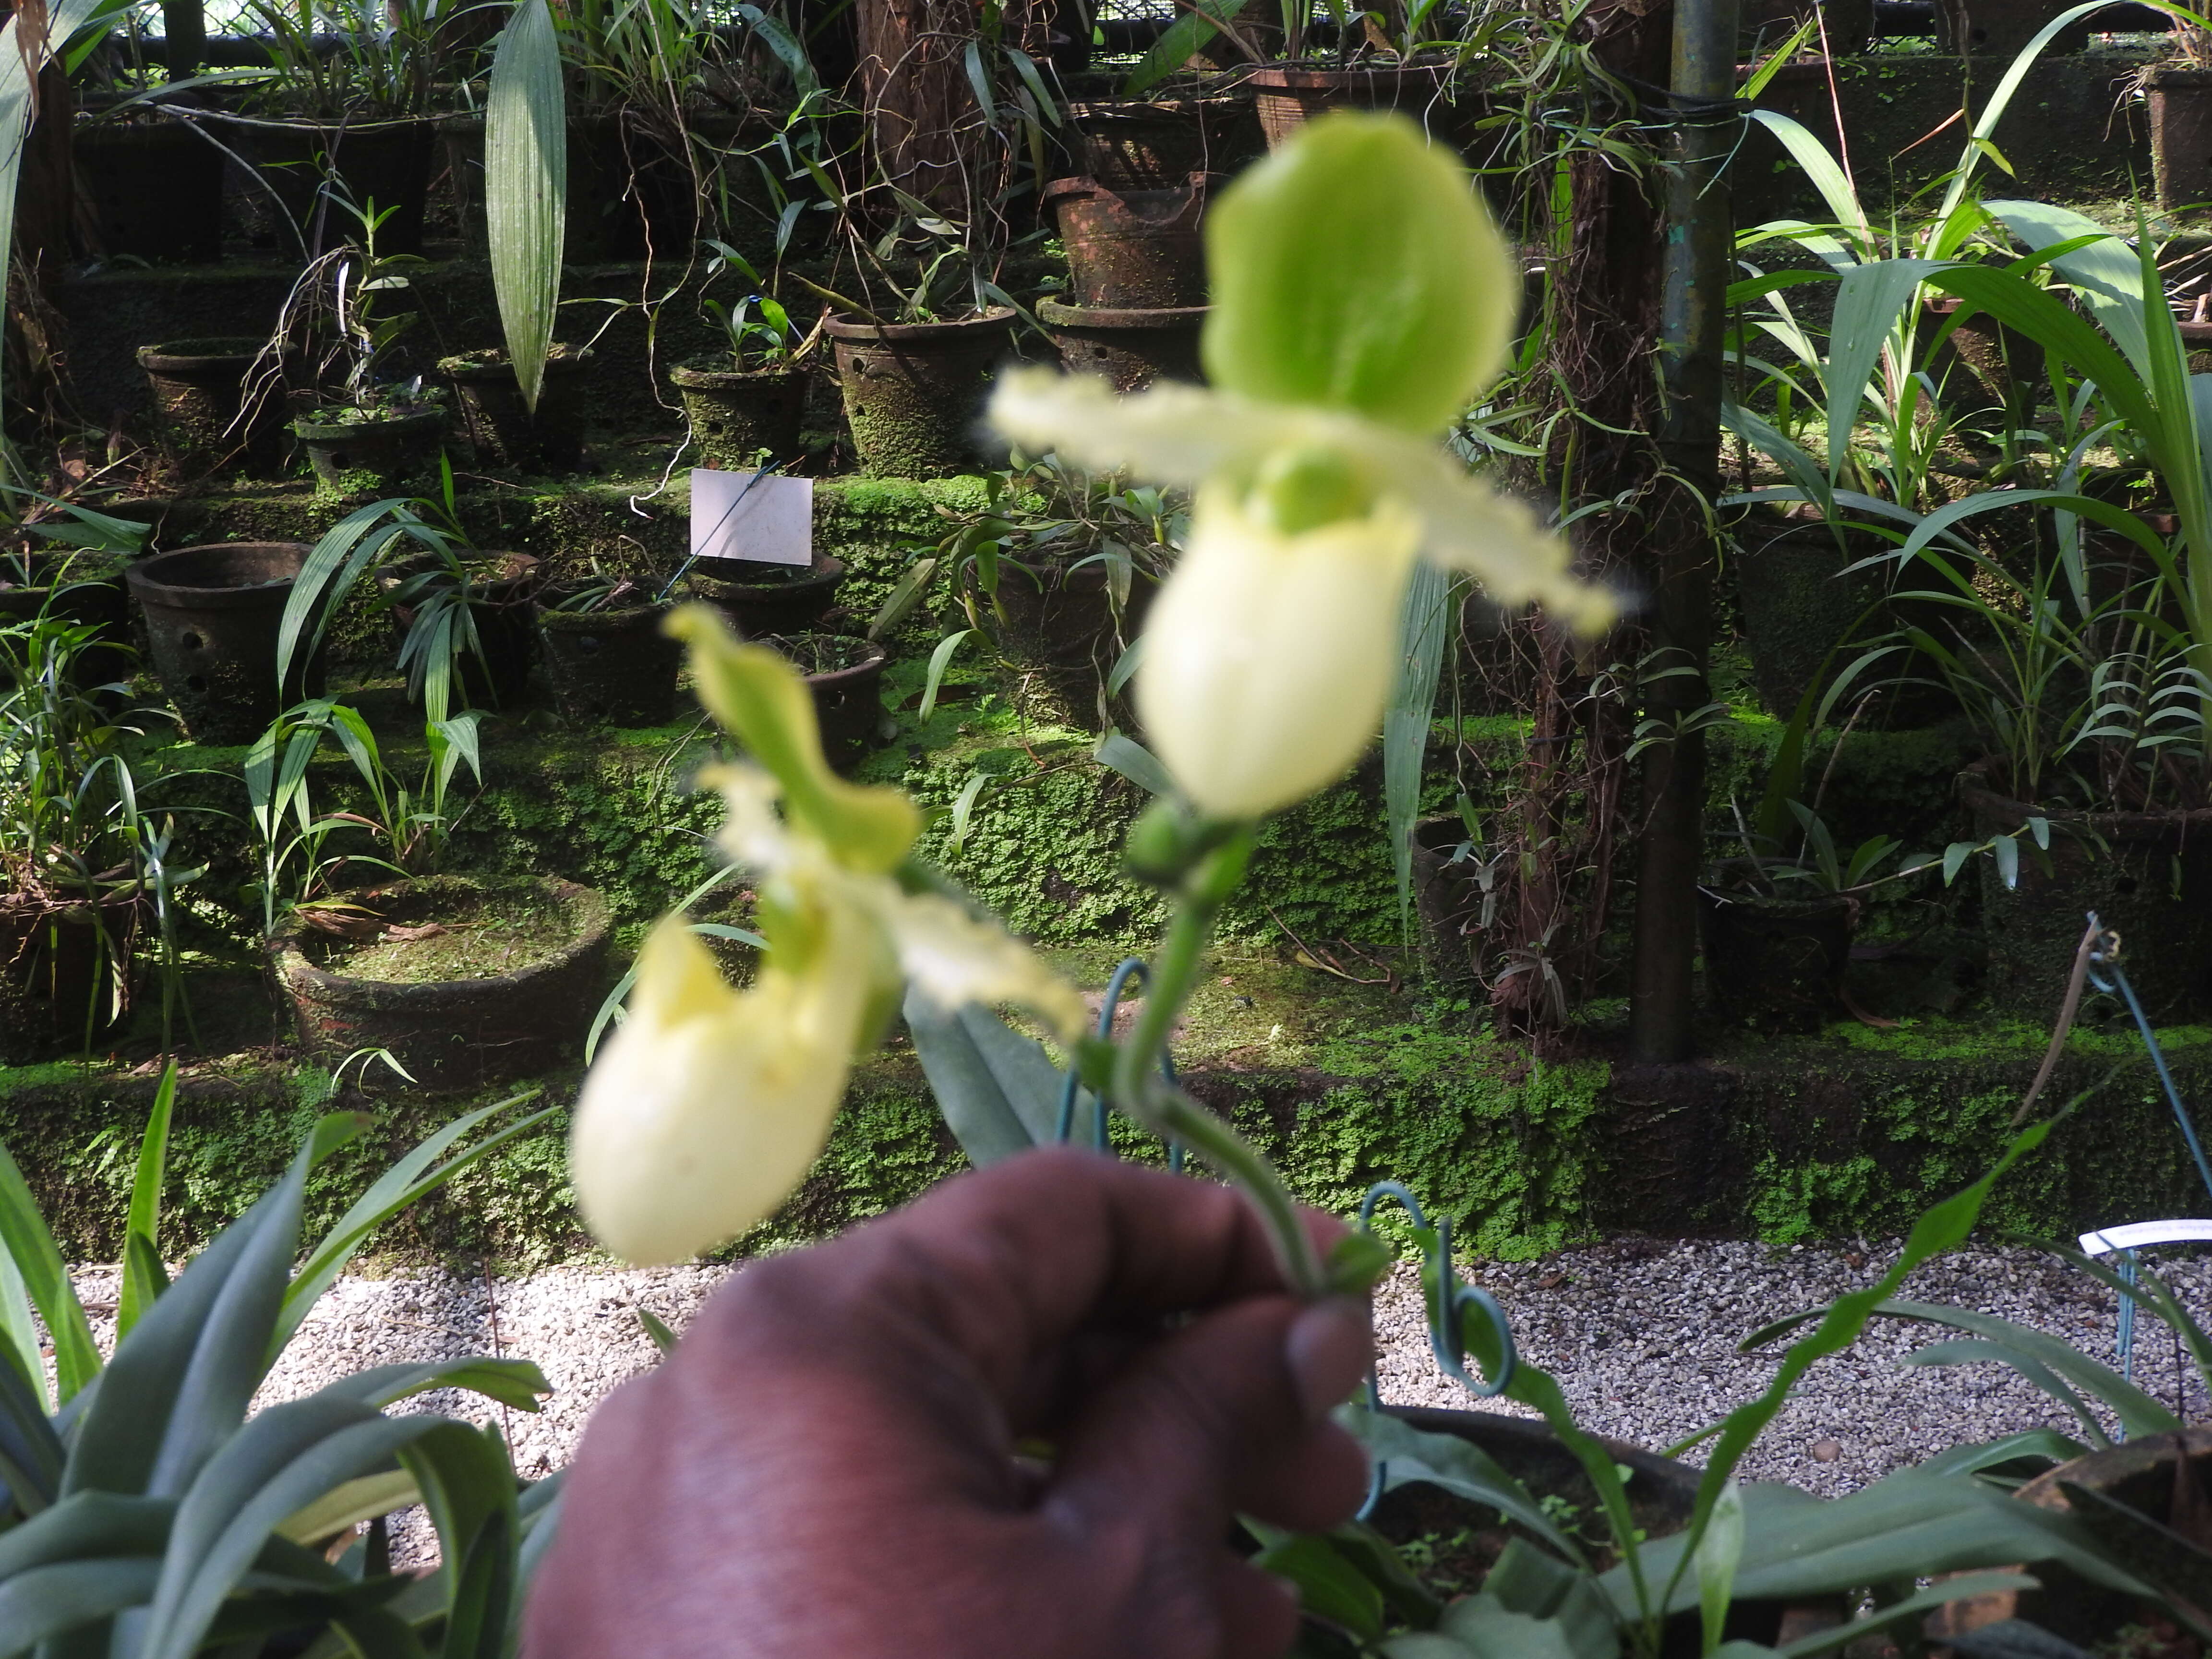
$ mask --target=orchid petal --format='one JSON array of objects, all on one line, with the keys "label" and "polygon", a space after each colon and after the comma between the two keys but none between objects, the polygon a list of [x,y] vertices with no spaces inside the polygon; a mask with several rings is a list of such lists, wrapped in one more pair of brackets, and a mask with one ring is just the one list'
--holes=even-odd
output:
[{"label": "orchid petal", "polygon": [[1052,971],[1028,948],[990,921],[976,918],[952,899],[936,894],[894,892],[879,913],[890,932],[906,980],[932,1006],[949,1012],[968,1002],[1018,1005],[1035,1013],[1064,1042],[1080,1036],[1087,1018],[1084,1004],[1072,986]]}]

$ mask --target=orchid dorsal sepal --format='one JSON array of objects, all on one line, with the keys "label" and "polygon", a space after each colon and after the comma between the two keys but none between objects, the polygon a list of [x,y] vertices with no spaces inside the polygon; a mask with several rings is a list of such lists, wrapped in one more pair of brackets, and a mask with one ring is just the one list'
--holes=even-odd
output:
[{"label": "orchid dorsal sepal", "polygon": [[780,786],[787,809],[853,868],[878,872],[893,870],[906,856],[921,830],[921,817],[911,800],[896,788],[853,784],[837,776],[823,755],[811,696],[795,667],[768,647],[741,642],[710,607],[693,603],[672,611],[664,625],[666,632],[688,644],[696,692],[712,716],[741,742]]}]

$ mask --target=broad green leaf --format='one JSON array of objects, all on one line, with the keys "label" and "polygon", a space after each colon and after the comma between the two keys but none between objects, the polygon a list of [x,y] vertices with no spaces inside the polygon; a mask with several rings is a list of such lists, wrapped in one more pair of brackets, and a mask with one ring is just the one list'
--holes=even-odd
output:
[{"label": "broad green leaf", "polygon": [[1285,1535],[1255,1557],[1254,1565],[1290,1583],[1297,1589],[1303,1610],[1349,1632],[1363,1642],[1374,1642],[1382,1634],[1384,1604],[1381,1592],[1358,1567],[1338,1552],[1326,1534]]},{"label": "broad green leaf", "polygon": [[1395,1418],[1352,1405],[1340,1409],[1338,1419],[1359,1440],[1382,1470],[1385,1490],[1410,1482],[1426,1482],[1497,1510],[1532,1534],[1568,1561],[1581,1564],[1585,1559],[1580,1546],[1553,1522],[1534,1496],[1482,1449],[1458,1437],[1418,1430]]},{"label": "broad green leaf", "polygon": [[946,1014],[911,992],[905,1003],[906,1022],[939,1111],[973,1164],[980,1167],[1056,1139],[1058,1103],[1063,1085],[1062,1076],[1038,1043],[1010,1030],[993,1011],[971,1003]]},{"label": "broad green leaf", "polygon": [[1519,265],[1458,161],[1402,116],[1336,112],[1309,125],[1294,140],[1242,174],[1209,210],[1205,226],[1212,302],[1201,339],[1207,378],[1220,389],[1264,402],[1344,409],[1419,434],[1439,434],[1507,364],[1523,291]]},{"label": "broad green leaf", "polygon": [[547,0],[517,0],[495,52],[487,96],[484,186],[490,264],[509,357],[526,407],[535,411],[553,336],[564,250],[567,179],[567,118],[560,42]]},{"label": "broad green leaf", "polygon": [[1835,303],[1826,372],[1829,475],[1839,476],[1869,386],[1905,308],[1913,304],[1925,278],[1942,266],[1929,260],[1899,258],[1875,261],[1853,266],[1843,273]]},{"label": "broad green leaf", "polygon": [[[7,1252],[33,1305],[45,1322],[53,1345],[59,1401],[65,1402],[99,1376],[101,1364],[88,1320],[70,1279],[63,1256],[19,1169],[3,1144],[0,1144],[0,1249]],[[30,1350],[34,1364],[39,1362],[35,1346]]]},{"label": "broad green leaf", "polygon": [[83,1559],[34,1569],[0,1582],[0,1659],[28,1652],[49,1638],[99,1621],[149,1600],[159,1571],[159,1562],[149,1557]]},{"label": "broad green leaf", "polygon": [[118,1300],[117,1337],[125,1337],[141,1316],[167,1286],[167,1274],[159,1255],[158,1236],[169,1130],[177,1081],[177,1067],[173,1059],[164,1068],[142,1143],[126,1222],[122,1282]]},{"label": "broad green leaf", "polygon": [[2074,288],[2097,321],[2112,338],[2140,376],[2148,382],[2151,378],[2145,325],[2145,306],[2137,255],[2126,243],[2084,216],[2069,209],[2033,202],[2003,200],[1984,204],[2029,249],[2042,251],[2063,243],[2081,243],[2049,262]]},{"label": "broad green leaf", "polygon": [[1103,738],[1094,751],[1093,758],[1156,796],[1169,796],[1174,793],[1174,782],[1164,764],[1149,750],[1124,734],[1114,732]]},{"label": "broad green leaf", "polygon": [[284,1519],[276,1529],[280,1536],[310,1547],[368,1521],[420,1502],[420,1492],[412,1475],[400,1470],[360,1477],[340,1485]]},{"label": "broad green leaf", "polygon": [[1248,5],[1249,0],[1198,0],[1161,34],[1122,85],[1121,96],[1130,99],[1141,98],[1156,84],[1178,71],[1217,32],[1221,22],[1233,23]]}]

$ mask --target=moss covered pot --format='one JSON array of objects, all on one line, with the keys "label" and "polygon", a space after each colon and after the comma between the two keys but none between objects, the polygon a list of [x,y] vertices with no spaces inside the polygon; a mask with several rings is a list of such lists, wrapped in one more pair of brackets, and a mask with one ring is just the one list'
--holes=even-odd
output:
[{"label": "moss covered pot", "polygon": [[374,919],[366,927],[349,923],[344,935],[321,933],[295,916],[270,938],[267,948],[276,981],[292,1006],[302,1047],[331,1064],[366,1051],[386,1050],[422,1090],[464,1090],[549,1071],[578,1053],[604,986],[611,913],[603,894],[556,878],[476,878],[441,875],[400,881],[353,895],[350,901]]},{"label": "moss covered pot", "polygon": [[2059,1009],[2089,911],[2122,936],[2125,970],[2148,1014],[2157,1023],[2188,1020],[2212,1010],[2212,809],[2142,813],[2087,812],[2047,808],[2010,799],[1991,761],[1969,768],[1958,789],[1977,838],[2021,832],[2032,817],[2045,818],[2052,833],[2047,855],[2024,836],[2015,885],[2006,887],[1991,860],[1980,860],[1983,921],[1988,951],[1987,988],[1992,1002],[2002,1012],[2047,1024]]},{"label": "moss covered pot", "polygon": [[787,636],[767,636],[760,641],[786,655],[801,672],[812,700],[826,757],[841,770],[848,769],[862,759],[876,740],[884,715],[880,686],[889,655],[882,644],[860,638],[825,633],[803,633]]},{"label": "moss covered pot", "polygon": [[243,744],[258,738],[285,706],[321,690],[320,659],[295,663],[283,689],[277,683],[277,636],[283,613],[309,550],[306,544],[240,542],[186,548],[140,560],[125,570],[131,592],[144,615],[153,665],[191,738],[202,744]]},{"label": "moss covered pot", "polygon": [[502,348],[491,348],[441,358],[437,369],[453,386],[460,430],[481,465],[574,471],[582,462],[586,377],[592,359],[590,351],[556,343],[548,356],[534,413],[525,403],[507,352]]},{"label": "moss covered pot", "polygon": [[753,640],[767,635],[791,635],[811,631],[833,608],[847,568],[839,558],[818,555],[811,566],[789,566],[741,560],[700,560],[683,583],[686,593],[720,610],[744,637]]},{"label": "moss covered pot", "polygon": [[155,409],[156,428],[165,453],[179,466],[205,470],[235,458],[264,470],[278,458],[283,408],[282,380],[272,374],[264,384],[248,388],[254,366],[268,343],[254,337],[223,337],[173,341],[139,347],[136,356],[148,381]]},{"label": "moss covered pot", "polygon": [[587,611],[559,608],[565,593],[541,594],[537,616],[545,676],[558,710],[572,725],[641,727],[663,725],[673,718],[682,646],[662,631],[662,623],[672,607],[667,602],[621,603]]},{"label": "moss covered pot", "polygon": [[793,367],[751,370],[688,364],[671,369],[669,380],[683,402],[699,453],[713,465],[732,470],[753,467],[762,450],[787,463],[797,453],[808,387],[805,370]]},{"label": "moss covered pot", "polygon": [[325,410],[297,419],[292,426],[320,483],[340,492],[383,488],[422,469],[444,436],[447,418],[446,410],[431,408],[390,413],[360,410]]},{"label": "moss covered pot", "polygon": [[1000,365],[1014,354],[1015,312],[1003,307],[975,318],[928,324],[880,325],[838,315],[827,319],[848,421],[861,471],[878,477],[921,478],[950,476],[975,469],[979,460],[975,433],[992,382]]},{"label": "moss covered pot", "polygon": [[1859,908],[1848,895],[1820,891],[1808,884],[1758,884],[1751,860],[1725,861],[1699,886],[1698,902],[1707,994],[1716,1012],[1730,1023],[1771,1031],[1815,1031],[1841,1009],[1839,994]]}]

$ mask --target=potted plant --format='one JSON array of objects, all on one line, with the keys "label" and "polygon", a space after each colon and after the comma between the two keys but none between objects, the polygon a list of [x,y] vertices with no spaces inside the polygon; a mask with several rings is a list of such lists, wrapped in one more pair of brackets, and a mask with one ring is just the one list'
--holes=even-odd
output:
[{"label": "potted plant", "polygon": [[1044,200],[1054,209],[1070,268],[1069,302],[1050,297],[1039,301],[1038,317],[1070,372],[1099,373],[1122,392],[1139,392],[1158,380],[1200,380],[1199,337],[1206,310],[1201,221],[1207,176],[1197,173],[1174,188],[1116,191],[1089,178],[1062,179],[1047,186]]},{"label": "potted plant", "polygon": [[2166,51],[2159,61],[2144,70],[2141,78],[2148,111],[2157,204],[2170,212],[2212,209],[2212,32],[2178,18],[2166,37]]},{"label": "potted plant", "polygon": [[264,118],[234,131],[250,146],[259,171],[305,253],[312,257],[362,234],[369,210],[388,253],[420,255],[435,138],[429,116],[432,88],[439,76],[438,8],[421,3],[383,6],[375,0],[320,0],[311,9],[270,0],[247,0],[247,8],[273,76],[252,106]]},{"label": "potted plant", "polygon": [[684,406],[693,439],[709,465],[727,469],[755,467],[769,460],[788,466],[798,455],[808,385],[805,359],[817,337],[803,338],[781,301],[766,292],[751,263],[726,242],[709,241],[708,281],[725,269],[738,273],[752,289],[729,305],[709,296],[702,301],[723,334],[727,351],[672,367],[669,376]]},{"label": "potted plant", "polygon": [[1062,107],[1079,173],[1109,190],[1118,191],[1173,189],[1183,185],[1194,173],[1231,174],[1266,149],[1249,95],[1222,92],[1202,83],[1182,88],[1154,82],[1144,89],[1152,94],[1108,100],[1072,99]]},{"label": "potted plant", "polygon": [[901,213],[892,227],[877,240],[854,240],[866,289],[888,292],[892,301],[883,310],[813,283],[835,308],[826,318],[848,422],[861,471],[874,476],[926,477],[958,474],[976,465],[975,424],[998,368],[1014,354],[1018,310],[996,280],[1006,254],[1002,224],[988,212],[962,226],[901,191]]},{"label": "potted plant", "polygon": [[285,410],[281,375],[265,371],[267,340],[250,336],[179,339],[141,346],[136,354],[152,394],[157,435],[170,462],[187,472],[205,474],[238,460],[258,471],[267,472],[276,465]]},{"label": "potted plant", "polygon": [[614,578],[595,574],[593,580],[548,586],[537,595],[537,620],[546,675],[556,706],[564,718],[578,726],[654,726],[672,720],[681,648],[662,629],[672,604],[647,584],[632,578]]},{"label": "potted plant", "polygon": [[[392,768],[359,710],[326,699],[289,708],[256,742],[245,766],[248,800],[260,848],[264,933],[271,971],[292,1009],[303,1046],[332,1062],[374,1054],[417,1089],[460,1089],[544,1072],[561,1063],[580,1042],[602,975],[612,915],[602,894],[555,878],[441,874],[451,836],[468,806],[454,803],[453,785],[463,764],[481,787],[477,710],[425,720],[422,773],[411,788]],[[319,747],[337,741],[356,772],[356,796],[340,811],[318,805],[310,762]],[[376,872],[392,878],[358,885]]]},{"label": "potted plant", "polygon": [[81,97],[71,141],[71,157],[98,257],[161,262],[211,264],[222,258],[224,150],[196,130],[193,117],[175,111],[191,108],[197,100],[191,92],[171,93],[158,89]]},{"label": "potted plant", "polygon": [[407,294],[418,258],[406,254],[381,254],[377,245],[382,213],[364,218],[367,250],[337,249],[315,260],[295,284],[270,349],[278,354],[295,336],[319,343],[323,349],[314,361],[313,404],[291,423],[321,485],[341,494],[382,487],[418,468],[436,447],[447,422],[444,389],[395,368],[393,349],[418,320],[419,313],[390,305],[391,295]]},{"label": "potted plant", "polygon": [[319,653],[329,628],[349,594],[364,581],[374,583],[373,605],[391,614],[398,636],[398,664],[407,678],[408,695],[439,721],[455,706],[509,707],[524,698],[537,645],[532,605],[538,581],[538,562],[532,555],[478,549],[458,521],[450,465],[446,465],[443,499],[390,498],[366,505],[332,526],[307,553],[283,607],[273,654],[279,672]]},{"label": "potted plant", "polygon": [[109,703],[129,695],[127,684],[92,684],[81,665],[94,652],[108,660],[128,647],[100,644],[99,629],[52,610],[0,626],[0,1056],[15,1064],[46,1057],[60,1045],[84,1052],[130,1012],[137,988],[137,936],[175,880],[165,862],[166,841],[139,798],[125,750],[127,738],[144,731]]},{"label": "potted plant", "polygon": [[128,641],[130,614],[125,568],[143,552],[147,526],[72,503],[40,503],[15,526],[20,537],[0,556],[0,620],[27,624],[43,615],[54,615],[93,630],[85,645],[70,657],[70,671],[81,688],[127,680],[137,669],[137,658]]},{"label": "potted plant", "polygon": [[488,348],[441,358],[437,368],[453,387],[462,429],[479,465],[574,471],[583,462],[584,380],[592,355],[589,349],[557,343],[547,353],[536,410],[526,404],[506,348]]},{"label": "potted plant", "polygon": [[800,672],[811,699],[825,756],[839,770],[848,770],[862,758],[877,740],[884,716],[880,686],[889,655],[884,647],[873,640],[825,632],[807,632],[782,636],[767,635],[759,641],[787,658]]}]

